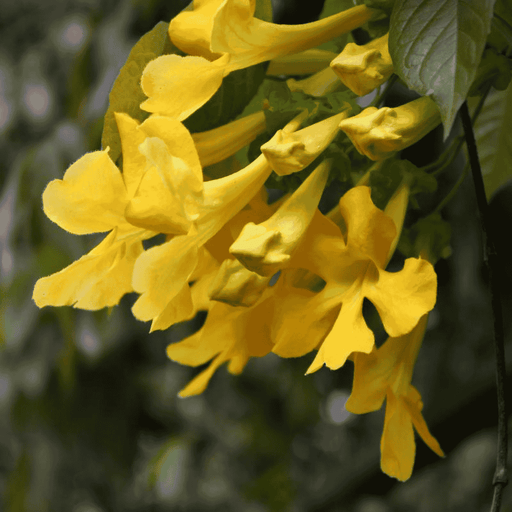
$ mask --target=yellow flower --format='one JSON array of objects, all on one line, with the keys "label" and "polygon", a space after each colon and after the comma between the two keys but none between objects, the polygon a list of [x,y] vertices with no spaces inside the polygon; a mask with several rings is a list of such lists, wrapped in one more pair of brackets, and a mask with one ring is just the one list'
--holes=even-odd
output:
[{"label": "yellow flower", "polygon": [[204,201],[199,206],[198,216],[189,232],[185,235],[177,235],[167,242],[146,251],[139,257],[135,265],[133,275],[133,287],[140,295],[132,309],[134,316],[143,321],[152,320],[151,330],[167,328],[175,322],[180,321],[176,315],[176,304],[184,300],[190,303],[190,289],[188,285],[191,276],[198,264],[198,251],[210,239],[238,212],[245,206],[261,187],[270,174],[271,170],[264,157],[260,156],[244,169],[228,176],[204,183]]},{"label": "yellow flower", "polygon": [[[191,50],[194,54],[205,55],[205,41],[211,26],[209,55],[222,54],[219,58],[211,62],[202,56],[190,56],[164,55],[152,61],[146,66],[141,79],[141,86],[148,99],[141,104],[141,108],[150,112],[185,119],[209,100],[221,85],[223,77],[236,70],[245,68],[281,56],[302,51],[311,48],[362,25],[371,19],[379,11],[360,5],[316,22],[299,25],[278,25],[254,18],[255,0],[223,0],[211,19],[213,9],[218,5],[218,0],[209,0],[195,4],[194,12],[180,13],[171,28],[171,38],[178,48]],[[195,16],[198,20],[199,32],[178,29],[180,16],[187,16],[187,26],[193,25]],[[196,50],[190,48],[197,44]]]},{"label": "yellow flower", "polygon": [[422,97],[396,108],[384,107],[380,109],[369,107],[356,116],[344,120],[340,122],[339,128],[347,134],[358,151],[373,160],[382,160],[411,145],[419,140],[441,123],[441,119],[439,111],[433,100],[427,97]]},{"label": "yellow flower", "polygon": [[390,77],[393,72],[393,65],[388,48],[388,34],[385,35],[370,42],[365,45],[359,46],[353,43],[348,43],[340,54],[332,61],[330,65],[332,69],[344,84],[355,93],[360,96],[364,96],[386,81]]},{"label": "yellow flower", "polygon": [[[372,204],[369,187],[355,187],[347,192],[340,201],[340,207],[347,229],[346,240],[341,234],[338,227],[324,216],[318,216],[314,219],[288,267],[304,268],[321,277],[326,283],[325,287],[316,294],[289,290],[276,305],[274,328],[274,352],[284,357],[295,357],[305,354],[319,346],[318,352],[307,373],[315,371],[325,364],[332,369],[340,368],[352,352],[371,352],[374,344],[374,337],[364,320],[362,313],[363,299],[367,298],[374,304],[388,333],[392,336],[400,336],[411,331],[417,323],[420,317],[433,308],[436,298],[436,276],[431,264],[423,259],[408,258],[402,271],[391,273],[384,270],[392,244],[396,236],[396,228],[392,219]],[[293,309],[299,311],[304,313],[299,330],[288,313]],[[314,324],[315,318],[321,320],[327,329],[323,330]],[[334,315],[334,323],[329,325],[326,319],[331,320]]]},{"label": "yellow flower", "polygon": [[65,230],[75,234],[86,234],[110,231],[106,238],[90,252],[64,269],[50,276],[38,279],[32,296],[38,307],[70,305],[81,309],[95,310],[115,305],[125,293],[131,292],[131,274],[136,259],[143,251],[142,240],[153,237],[157,233],[134,226],[126,220],[124,212],[140,181],[146,166],[145,158],[135,149],[144,139],[144,135],[138,132],[136,122],[123,114],[116,116],[122,142],[124,169],[123,175],[108,156],[108,149],[86,154],[68,168],[62,180],[55,180],[49,183],[43,194],[43,207],[47,216]]},{"label": "yellow flower", "polygon": [[427,445],[437,454],[442,457],[444,454],[435,438],[431,435],[421,412],[423,407],[420,395],[411,382],[414,366],[426,329],[428,316],[426,313],[420,320],[415,328],[409,333],[400,337],[391,337],[378,349],[374,349],[370,354],[358,353],[354,354],[355,371],[352,393],[346,405],[348,411],[358,414],[368,413],[380,409],[386,397],[386,410],[383,433],[381,441],[381,467],[383,472],[402,481],[406,480],[411,476],[415,457],[415,444],[413,426]]},{"label": "yellow flower", "polygon": [[299,244],[313,217],[324,189],[331,165],[330,161],[323,161],[301,185],[279,208],[274,215],[257,225],[252,222],[247,223],[234,243],[230,246],[230,252],[249,270],[263,276],[270,277],[286,265]]},{"label": "yellow flower", "polygon": [[265,112],[261,111],[236,120],[227,124],[211,130],[192,134],[196,149],[198,153],[202,166],[206,167],[221,161],[234,154],[239,150],[251,143],[257,136],[266,130]]},{"label": "yellow flower", "polygon": [[272,313],[272,301],[267,298],[273,289],[269,288],[266,293],[254,306],[247,308],[230,306],[221,302],[212,301],[205,324],[198,332],[183,341],[167,346],[167,354],[170,359],[189,366],[198,366],[212,360],[208,368],[203,371],[197,376],[178,394],[182,397],[195,395],[203,392],[216,369],[223,363],[229,361],[228,371],[233,374],[238,374],[242,371],[250,357],[261,357],[269,353],[272,347],[270,339],[268,326]]},{"label": "yellow flower", "polygon": [[278,130],[270,140],[261,146],[261,151],[276,174],[281,176],[300,171],[310,164],[322,153],[335,138],[339,131],[338,124],[349,115],[351,108],[347,103],[342,112],[298,131],[294,131],[290,124],[283,129]]}]

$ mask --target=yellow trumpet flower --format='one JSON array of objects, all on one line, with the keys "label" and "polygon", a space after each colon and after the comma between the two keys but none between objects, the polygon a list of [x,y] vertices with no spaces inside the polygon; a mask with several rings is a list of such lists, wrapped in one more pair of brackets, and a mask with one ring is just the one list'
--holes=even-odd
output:
[{"label": "yellow trumpet flower", "polygon": [[[148,99],[141,104],[141,108],[150,112],[176,117],[183,120],[207,102],[220,87],[223,77],[234,71],[285,55],[309,49],[360,26],[374,17],[380,11],[360,5],[318,21],[299,25],[278,25],[254,18],[255,0],[223,0],[211,18],[215,6],[219,5],[217,0],[206,0],[194,4],[194,11],[179,14],[170,30],[170,36],[177,48],[187,48],[194,56],[181,57],[176,55],[164,55],[150,62],[146,67],[141,78],[141,86]],[[200,35],[191,30],[178,30],[180,17],[187,16],[187,27],[197,16]],[[206,58],[197,55],[205,55],[205,38],[210,26],[211,21],[209,57],[216,53],[222,56],[211,62]],[[197,51],[191,50],[190,45],[197,44]]]},{"label": "yellow trumpet flower", "polygon": [[346,133],[358,151],[374,161],[386,159],[419,140],[441,123],[440,113],[434,101],[427,97],[421,97],[413,101],[395,108],[384,107],[379,109],[375,107],[368,107],[356,116],[341,121],[338,128]]},{"label": "yellow trumpet flower", "polygon": [[386,397],[386,411],[381,442],[381,468],[383,472],[402,481],[409,479],[412,473],[415,456],[415,444],[413,427],[429,447],[442,458],[444,454],[436,439],[431,435],[421,412],[423,405],[420,394],[411,382],[414,367],[427,325],[428,314],[424,314],[412,332],[399,337],[391,337],[379,348],[368,354],[358,352],[353,355],[355,368],[352,392],[346,404],[347,411],[358,414],[375,411],[381,408]]},{"label": "yellow trumpet flower", "polygon": [[343,83],[356,94],[360,96],[364,96],[386,81],[390,77],[393,72],[393,63],[390,56],[388,46],[388,39],[389,33],[364,45],[359,46],[354,43],[348,43],[343,50],[329,65]]}]

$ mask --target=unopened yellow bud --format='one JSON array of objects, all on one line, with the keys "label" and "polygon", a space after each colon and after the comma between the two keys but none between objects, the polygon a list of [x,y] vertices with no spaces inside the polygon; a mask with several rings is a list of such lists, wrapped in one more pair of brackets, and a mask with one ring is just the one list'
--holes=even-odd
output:
[{"label": "unopened yellow bud", "polygon": [[332,162],[326,160],[320,164],[304,182],[279,208],[270,218],[258,225],[250,222],[245,225],[236,241],[232,244],[229,250],[246,268],[263,276],[271,276],[285,266],[294,252],[312,220],[326,182]]},{"label": "unopened yellow bud", "polygon": [[260,147],[263,154],[276,174],[281,176],[291,174],[302,170],[316,159],[327,147],[335,138],[339,130],[338,124],[349,115],[350,107],[347,103],[346,108],[338,114],[296,132],[291,132],[285,129],[277,131],[275,135],[267,142]]},{"label": "unopened yellow bud", "polygon": [[380,109],[369,107],[356,116],[341,121],[338,128],[346,133],[358,151],[375,161],[382,160],[411,145],[419,140],[441,123],[440,113],[433,100],[428,97],[422,97],[396,108],[384,107]]},{"label": "unopened yellow bud", "polygon": [[393,72],[393,63],[390,56],[388,46],[388,34],[376,39],[365,45],[360,46],[353,43],[348,43],[340,54],[332,61],[330,65],[332,69],[343,83],[356,94],[360,96],[364,96],[386,81]]},{"label": "unopened yellow bud", "polygon": [[210,299],[226,303],[232,306],[238,306],[249,307],[255,304],[261,296],[269,283],[271,276],[267,277],[263,277],[249,270],[245,267],[237,260],[224,260],[209,290],[209,295]]}]

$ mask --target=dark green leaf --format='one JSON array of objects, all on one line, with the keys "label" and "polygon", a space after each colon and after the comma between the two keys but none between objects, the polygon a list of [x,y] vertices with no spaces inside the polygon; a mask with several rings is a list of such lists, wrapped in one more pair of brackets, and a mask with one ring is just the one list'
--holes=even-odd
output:
[{"label": "dark green leaf", "polygon": [[458,110],[466,96],[475,76],[482,54],[487,36],[490,31],[495,0],[396,0],[391,17],[389,47],[396,72],[410,88],[422,95],[430,95],[439,107],[447,138]]},{"label": "dark green leaf", "polygon": [[512,85],[505,91],[491,91],[475,124],[474,129],[487,197],[490,199],[494,192],[503,184],[512,178]]}]

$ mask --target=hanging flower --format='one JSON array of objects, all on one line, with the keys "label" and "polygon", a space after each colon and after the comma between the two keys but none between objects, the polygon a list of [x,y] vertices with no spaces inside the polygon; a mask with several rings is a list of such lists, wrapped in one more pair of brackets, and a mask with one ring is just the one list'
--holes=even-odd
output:
[{"label": "hanging flower", "polygon": [[423,407],[420,395],[411,382],[414,367],[426,328],[428,316],[426,313],[420,320],[415,328],[409,333],[399,337],[390,337],[379,349],[375,349],[369,354],[357,353],[353,356],[355,368],[352,392],[345,406],[348,411],[358,414],[368,413],[380,409],[386,397],[386,410],[383,433],[381,441],[381,468],[383,472],[402,481],[409,479],[412,473],[415,456],[415,444],[413,427],[429,447],[442,458],[444,454],[435,438],[431,435],[421,412]]},{"label": "hanging flower", "polygon": [[[421,316],[434,307],[436,296],[436,276],[431,264],[423,259],[408,258],[402,271],[391,273],[385,271],[391,247],[396,236],[396,227],[392,219],[372,204],[368,187],[355,187],[347,192],[340,201],[340,207],[347,230],[346,239],[341,234],[338,227],[324,216],[316,216],[295,254],[292,267],[304,268],[321,277],[327,283],[320,292],[313,294],[288,289],[281,300],[276,303],[274,330],[274,352],[285,357],[297,357],[319,347],[318,352],[307,373],[316,372],[324,363],[333,370],[341,367],[351,352],[371,352],[374,344],[374,337],[364,320],[362,313],[363,299],[367,298],[374,304],[388,333],[392,336],[400,336],[411,331]],[[304,318],[299,333],[287,313],[297,307],[298,303],[303,306]],[[333,324],[325,332],[313,327],[311,336],[309,330],[314,318],[323,320],[335,316]]]}]

